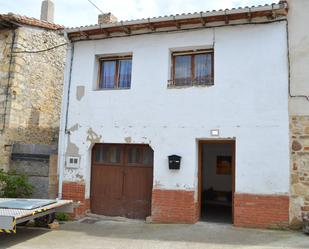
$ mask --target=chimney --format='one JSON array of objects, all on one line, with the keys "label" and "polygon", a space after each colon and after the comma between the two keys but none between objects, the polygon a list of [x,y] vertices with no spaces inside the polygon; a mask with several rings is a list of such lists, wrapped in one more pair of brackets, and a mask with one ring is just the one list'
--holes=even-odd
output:
[{"label": "chimney", "polygon": [[118,21],[116,17],[112,14],[110,12],[108,13],[100,14],[98,17],[98,24],[105,24],[116,23]]},{"label": "chimney", "polygon": [[45,0],[42,2],[41,9],[41,21],[45,21],[53,23],[54,21],[54,3],[50,0]]}]

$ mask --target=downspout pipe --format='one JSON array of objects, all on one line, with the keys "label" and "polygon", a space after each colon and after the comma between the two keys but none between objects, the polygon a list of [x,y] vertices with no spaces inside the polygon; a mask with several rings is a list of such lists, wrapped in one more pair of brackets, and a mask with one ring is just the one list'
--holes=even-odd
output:
[{"label": "downspout pipe", "polygon": [[64,73],[64,81],[62,98],[61,113],[60,127],[59,131],[58,162],[58,171],[59,175],[58,182],[58,194],[57,198],[62,200],[62,187],[64,171],[66,155],[65,154],[66,143],[67,139],[65,138],[70,134],[67,130],[68,118],[70,95],[71,81],[72,71],[74,52],[74,43],[69,41],[67,34],[68,33],[64,33],[65,37],[68,41],[66,60],[66,63]]}]

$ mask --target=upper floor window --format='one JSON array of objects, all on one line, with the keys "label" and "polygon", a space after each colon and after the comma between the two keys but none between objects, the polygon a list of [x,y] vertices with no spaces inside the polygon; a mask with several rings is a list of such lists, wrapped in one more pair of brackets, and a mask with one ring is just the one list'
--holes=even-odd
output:
[{"label": "upper floor window", "polygon": [[130,56],[121,56],[123,57],[102,58],[100,59],[99,72],[99,89],[127,89],[131,87],[131,83],[132,61],[132,57]]},{"label": "upper floor window", "polygon": [[214,85],[214,54],[213,50],[198,50],[196,51],[174,52],[172,55],[173,66],[172,67],[172,76],[171,85],[176,86],[181,86],[204,85]]}]

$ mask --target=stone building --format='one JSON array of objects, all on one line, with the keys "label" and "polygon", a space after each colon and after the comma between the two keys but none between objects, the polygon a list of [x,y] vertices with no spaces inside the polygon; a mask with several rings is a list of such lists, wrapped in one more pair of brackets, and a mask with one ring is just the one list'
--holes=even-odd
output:
[{"label": "stone building", "polygon": [[309,18],[308,14],[309,8],[309,1],[305,0],[289,0],[288,26],[289,58],[290,63],[289,74],[289,104],[290,126],[291,164],[291,187],[290,191],[291,195],[290,200],[290,217],[291,225],[296,228],[301,225],[302,215],[309,212],[309,86],[308,82],[309,76],[309,72],[308,68],[309,62],[309,30],[308,26]]},{"label": "stone building", "polygon": [[[56,183],[56,160],[61,99],[66,48],[66,40],[62,32],[63,26],[54,24],[50,22],[9,13],[0,15],[0,169],[9,170],[15,170],[19,173],[26,173],[35,187],[34,197],[49,197],[57,195],[52,191]],[[50,18],[50,9],[41,7],[43,11],[49,11],[49,15],[41,15]]]}]

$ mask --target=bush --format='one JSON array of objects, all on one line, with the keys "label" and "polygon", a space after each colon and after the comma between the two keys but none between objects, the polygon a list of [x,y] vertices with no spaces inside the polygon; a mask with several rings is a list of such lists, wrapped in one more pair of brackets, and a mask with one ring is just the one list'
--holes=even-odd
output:
[{"label": "bush", "polygon": [[69,219],[69,215],[67,213],[63,213],[59,212],[60,213],[56,213],[56,219],[59,221],[68,221]]},{"label": "bush", "polygon": [[9,174],[4,172],[3,170],[0,170],[0,197],[3,198],[29,198],[32,194],[33,190],[33,186],[28,182],[28,179],[26,175],[17,175],[13,172]]}]

